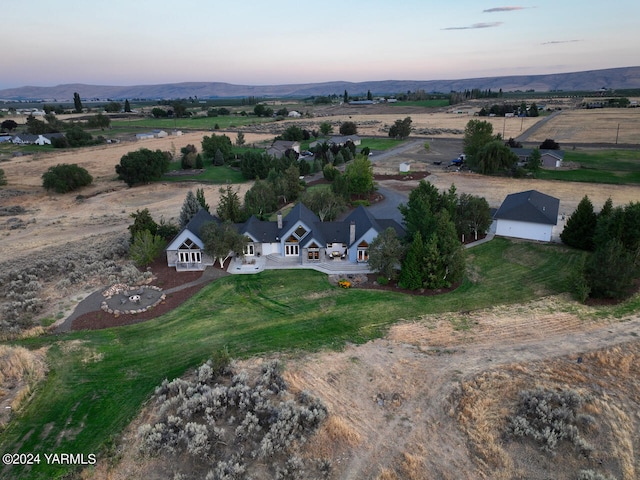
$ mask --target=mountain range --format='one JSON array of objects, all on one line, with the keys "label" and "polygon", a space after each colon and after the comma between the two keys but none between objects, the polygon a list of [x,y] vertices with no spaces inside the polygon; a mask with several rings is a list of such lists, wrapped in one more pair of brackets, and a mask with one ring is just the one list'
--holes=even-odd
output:
[{"label": "mountain range", "polygon": [[83,100],[162,99],[170,99],[194,97],[201,99],[216,98],[249,97],[277,98],[296,97],[301,98],[336,94],[341,96],[345,90],[352,96],[364,94],[370,91],[375,95],[387,95],[419,90],[444,93],[476,89],[498,91],[532,90],[542,92],[562,90],[567,91],[580,91],[640,88],[640,66],[635,66],[578,72],[536,75],[505,76],[450,80],[395,80],[355,82],[338,81],[321,83],[270,85],[239,85],[217,82],[191,82],[151,85],[120,86],[69,84],[48,87],[28,86],[0,90],[0,100],[19,101],[43,101],[66,102],[73,100],[74,92],[78,92]]}]

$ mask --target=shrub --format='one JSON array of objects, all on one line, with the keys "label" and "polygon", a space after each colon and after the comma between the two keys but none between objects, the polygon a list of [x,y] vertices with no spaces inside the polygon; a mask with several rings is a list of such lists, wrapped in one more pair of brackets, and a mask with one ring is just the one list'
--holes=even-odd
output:
[{"label": "shrub", "polygon": [[580,435],[577,425],[578,411],[586,400],[574,391],[555,392],[538,389],[532,391],[524,391],[520,393],[520,402],[517,412],[510,420],[507,429],[507,433],[516,437],[530,437],[541,445],[542,450],[553,454],[562,440],[568,440],[587,458],[593,449]]},{"label": "shrub", "polygon": [[0,186],[2,186],[7,185],[7,181],[4,170],[2,169],[0,169]]},{"label": "shrub", "polygon": [[605,475],[591,470],[581,470],[576,480],[616,480],[614,476],[609,475]]},{"label": "shrub", "polygon": [[[155,400],[159,407],[151,422],[140,427],[138,432],[141,453],[152,456],[167,453],[189,453],[189,469],[197,468],[203,472],[199,478],[231,480],[250,477],[257,470],[263,470],[265,464],[270,465],[270,478],[294,479],[301,478],[305,463],[295,455],[297,446],[316,430],[327,415],[327,410],[319,401],[305,391],[296,396],[287,392],[287,386],[281,374],[281,364],[275,361],[265,363],[253,379],[245,371],[235,374],[228,366],[228,353],[224,350],[216,354],[218,360],[210,360],[196,369],[189,379],[178,378],[172,381],[165,380],[155,390]],[[207,460],[212,458],[218,462],[212,470]],[[316,470],[320,463],[314,462]]]},{"label": "shrub", "polygon": [[47,190],[52,190],[58,193],[66,193],[91,184],[93,179],[86,169],[80,167],[76,164],[60,164],[51,167],[42,175],[43,183],[43,187]]}]

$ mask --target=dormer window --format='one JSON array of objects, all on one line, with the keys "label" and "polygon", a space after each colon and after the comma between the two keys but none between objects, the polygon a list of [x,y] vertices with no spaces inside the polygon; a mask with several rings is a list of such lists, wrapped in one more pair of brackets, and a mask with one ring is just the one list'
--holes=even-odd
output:
[{"label": "dormer window", "polygon": [[297,237],[298,239],[302,239],[307,233],[307,231],[301,224],[295,231],[294,233]]}]

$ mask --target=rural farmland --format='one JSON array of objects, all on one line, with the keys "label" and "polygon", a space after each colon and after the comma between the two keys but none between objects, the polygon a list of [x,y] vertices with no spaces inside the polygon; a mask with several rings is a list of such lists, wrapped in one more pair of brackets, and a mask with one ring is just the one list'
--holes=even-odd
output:
[{"label": "rural farmland", "polygon": [[[578,471],[594,470],[625,480],[637,478],[640,465],[637,436],[640,395],[637,384],[640,324],[637,295],[618,305],[582,305],[568,295],[569,268],[580,260],[578,252],[557,244],[545,245],[498,238],[468,251],[469,267],[464,283],[454,292],[431,297],[361,289],[338,289],[317,272],[267,272],[254,276],[229,276],[204,287],[181,306],[158,318],[125,327],[51,335],[40,329],[32,337],[5,341],[2,345],[19,344],[47,359],[49,372],[0,433],[2,451],[62,451],[97,455],[97,464],[74,470],[80,479],[179,478],[180,472],[199,472],[185,455],[139,456],[139,427],[156,413],[149,397],[161,382],[185,375],[224,349],[233,357],[235,370],[259,371],[267,360],[278,359],[283,366],[282,375],[292,393],[309,392],[327,408],[328,418],[307,441],[296,446],[296,454],[310,465],[319,459],[329,462],[326,479],[469,478],[576,478]],[[1,190],[2,208],[15,213],[1,217],[0,264],[4,271],[34,262],[82,259],[82,250],[106,250],[126,238],[133,211],[149,208],[155,218],[176,221],[187,191],[202,188],[210,206],[218,204],[220,185],[198,182],[160,182],[129,188],[115,178],[114,167],[125,153],[141,147],[171,151],[200,142],[210,131],[193,131],[180,136],[13,157],[1,163],[9,184]],[[640,185],[629,181],[619,185],[526,178],[516,179],[449,171],[434,162],[448,162],[462,150],[462,133],[470,115],[442,112],[423,114],[417,106],[371,112],[341,108],[319,110],[318,117],[241,127],[248,143],[265,144],[289,124],[312,125],[355,121],[361,136],[384,136],[395,120],[411,115],[415,132],[407,142],[416,142],[398,154],[371,157],[375,173],[396,173],[399,163],[409,160],[413,170],[430,171],[428,178],[440,191],[455,185],[458,192],[484,196],[492,207],[498,207],[508,193],[535,189],[560,198],[561,212],[569,216],[586,194],[598,209],[610,197],[616,206],[639,200]],[[566,110],[547,118],[490,118],[495,132],[534,143],[552,137],[579,156],[626,148],[623,160],[640,168],[640,108],[616,111]],[[538,388],[575,391],[586,399],[580,415],[594,419],[582,431],[594,449],[587,458],[567,444],[560,445],[555,457],[520,439],[506,441],[504,432],[522,392]],[[39,279],[47,307],[38,315],[55,328],[86,296],[105,287],[97,273],[70,284],[59,276]],[[52,194],[41,189],[43,171],[58,163],[76,163],[91,172],[95,183],[76,194]],[[58,478],[72,470],[52,465],[18,470],[0,466],[0,476],[11,478]],[[379,180],[379,185],[406,197],[418,180]],[[242,197],[253,182],[234,185]]]}]

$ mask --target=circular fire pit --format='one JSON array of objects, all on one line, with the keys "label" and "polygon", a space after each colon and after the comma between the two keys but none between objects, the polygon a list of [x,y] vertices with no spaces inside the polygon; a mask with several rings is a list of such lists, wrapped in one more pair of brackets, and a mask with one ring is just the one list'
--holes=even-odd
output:
[{"label": "circular fire pit", "polygon": [[136,314],[145,312],[157,305],[165,300],[166,296],[159,287],[145,285],[138,287],[130,287],[124,284],[117,284],[110,287],[102,293],[106,299],[102,302],[101,309],[106,312],[118,316],[122,314]]}]

